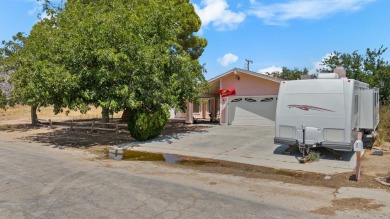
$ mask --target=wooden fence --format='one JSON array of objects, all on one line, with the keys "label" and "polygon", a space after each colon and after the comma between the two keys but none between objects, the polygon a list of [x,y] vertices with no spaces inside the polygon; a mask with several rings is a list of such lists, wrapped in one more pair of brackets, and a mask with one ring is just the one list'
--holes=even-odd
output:
[{"label": "wooden fence", "polygon": [[79,129],[80,130],[90,130],[93,132],[98,130],[105,131],[113,131],[119,133],[130,133],[127,129],[127,124],[113,123],[114,122],[109,123],[105,123],[96,121],[95,120],[91,121],[80,121],[55,122],[50,119],[49,120],[45,120],[39,119],[39,124],[43,125],[48,126],[51,128],[58,127],[67,127],[73,130]]}]

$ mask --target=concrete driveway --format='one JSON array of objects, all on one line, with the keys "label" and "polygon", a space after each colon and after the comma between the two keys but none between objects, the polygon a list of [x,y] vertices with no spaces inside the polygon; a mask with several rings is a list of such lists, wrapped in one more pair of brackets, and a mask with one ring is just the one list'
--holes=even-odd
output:
[{"label": "concrete driveway", "polygon": [[229,161],[276,168],[316,172],[326,174],[331,174],[354,171],[356,159],[354,152],[343,153],[344,160],[336,160],[332,154],[321,150],[321,153],[324,157],[318,162],[302,164],[298,163],[297,157],[301,156],[298,151],[290,155],[284,155],[283,153],[288,146],[273,144],[274,130],[274,126],[220,126],[218,125],[201,131],[182,134],[155,139],[151,141],[140,143],[138,147],[134,147],[135,150],[183,155]]}]

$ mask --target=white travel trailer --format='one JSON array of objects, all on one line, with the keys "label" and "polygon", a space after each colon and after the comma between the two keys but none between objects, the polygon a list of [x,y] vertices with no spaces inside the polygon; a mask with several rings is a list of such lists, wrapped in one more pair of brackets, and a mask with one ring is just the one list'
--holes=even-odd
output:
[{"label": "white travel trailer", "polygon": [[276,124],[275,136],[274,140],[275,144],[294,145],[298,145],[301,152],[314,147],[324,147],[335,150],[342,151],[349,151],[353,150],[353,146],[358,137],[360,131],[362,134],[362,139],[366,147],[371,147],[374,139],[374,133],[379,122],[379,94],[377,88],[370,89],[368,84],[355,80],[344,77],[340,78],[340,74],[334,73],[319,73],[318,79],[308,80],[282,81],[280,86],[277,104],[275,126]]}]

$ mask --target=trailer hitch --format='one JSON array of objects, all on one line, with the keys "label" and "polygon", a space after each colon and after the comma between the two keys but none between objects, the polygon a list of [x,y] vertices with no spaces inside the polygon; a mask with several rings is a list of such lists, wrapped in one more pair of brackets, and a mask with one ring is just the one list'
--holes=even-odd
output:
[{"label": "trailer hitch", "polygon": [[306,144],[306,139],[305,141],[306,135],[306,126],[304,125],[302,125],[302,143],[299,143],[299,148],[300,152],[304,155],[302,156],[305,157],[305,152],[307,149],[307,151],[309,150],[307,145]]},{"label": "trailer hitch", "polygon": [[300,163],[305,163],[307,162],[306,155],[307,154],[309,154],[309,151],[310,149],[308,145],[306,145],[306,126],[304,125],[302,125],[302,142],[301,144],[298,140],[299,149],[302,154],[302,158],[298,159]]}]

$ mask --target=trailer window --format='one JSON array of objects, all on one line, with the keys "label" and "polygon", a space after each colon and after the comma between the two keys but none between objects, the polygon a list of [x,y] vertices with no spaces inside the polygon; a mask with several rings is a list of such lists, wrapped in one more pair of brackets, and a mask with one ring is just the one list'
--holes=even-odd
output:
[{"label": "trailer window", "polygon": [[379,94],[377,93],[375,93],[375,95],[376,99],[375,97],[376,105],[374,106],[379,106]]},{"label": "trailer window", "polygon": [[354,112],[355,114],[358,113],[358,105],[359,107],[358,102],[358,95],[355,95],[355,107]]},{"label": "trailer window", "polygon": [[377,104],[377,93],[374,93],[374,105],[376,108]]}]

